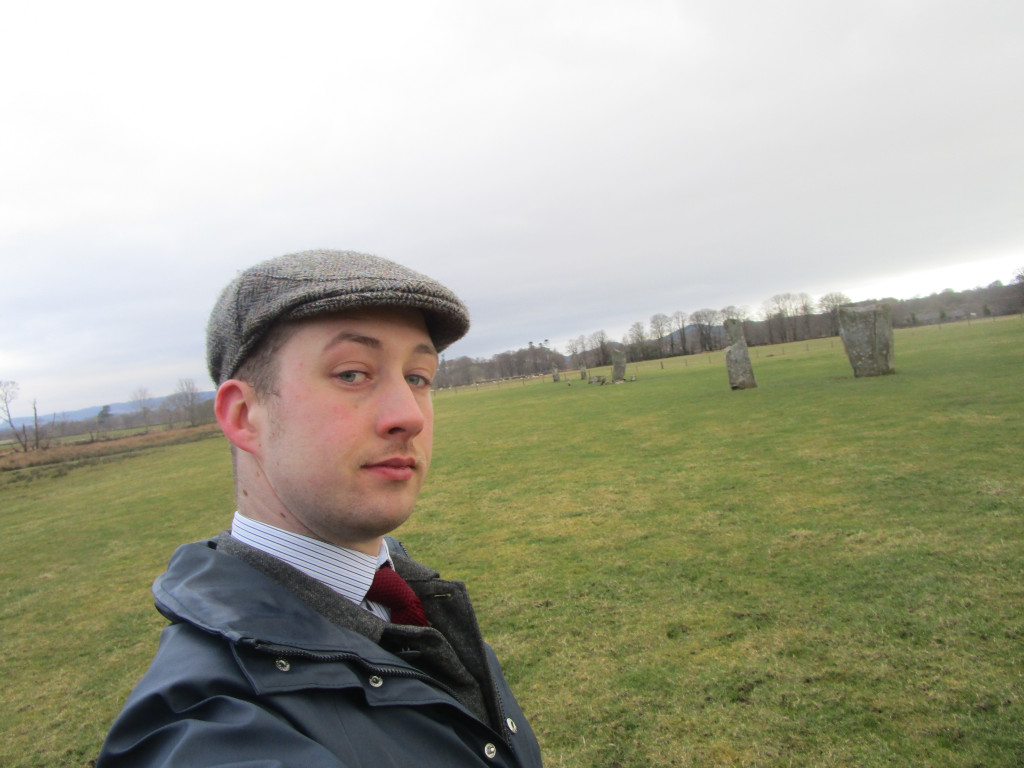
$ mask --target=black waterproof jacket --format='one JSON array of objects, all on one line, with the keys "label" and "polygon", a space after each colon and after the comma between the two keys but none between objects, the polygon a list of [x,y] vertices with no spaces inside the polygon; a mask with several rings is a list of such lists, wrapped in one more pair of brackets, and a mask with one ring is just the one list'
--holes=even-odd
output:
[{"label": "black waterproof jacket", "polygon": [[[464,768],[472,766],[542,767],[537,741],[506,682],[491,648],[482,641],[461,583],[439,580],[436,573],[398,555],[394,564],[421,596],[432,624],[442,627],[470,627],[454,641],[470,647],[455,654],[443,635],[434,628],[404,628],[384,623],[276,560],[222,537],[183,546],[173,555],[167,572],[153,584],[157,607],[173,623],[164,630],[156,656],[110,730],[96,768],[123,766],[200,766],[328,768]],[[338,624],[350,618],[360,632]],[[470,675],[455,658],[468,658]]]}]

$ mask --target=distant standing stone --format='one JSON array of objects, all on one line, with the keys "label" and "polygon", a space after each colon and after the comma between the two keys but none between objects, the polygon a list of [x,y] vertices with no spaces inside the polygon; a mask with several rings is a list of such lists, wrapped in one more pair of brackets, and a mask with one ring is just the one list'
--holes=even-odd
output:
[{"label": "distant standing stone", "polygon": [[725,350],[725,356],[730,386],[732,390],[752,388],[757,387],[741,322],[731,318],[725,321],[724,326],[731,342],[730,346]]},{"label": "distant standing stone", "polygon": [[621,350],[617,349],[612,349],[612,356],[613,367],[612,376],[612,382],[616,383],[621,381],[625,381],[625,357]]},{"label": "distant standing stone", "polygon": [[893,330],[891,307],[885,303],[868,307],[840,307],[839,313],[840,334],[855,377],[864,377],[895,374]]}]

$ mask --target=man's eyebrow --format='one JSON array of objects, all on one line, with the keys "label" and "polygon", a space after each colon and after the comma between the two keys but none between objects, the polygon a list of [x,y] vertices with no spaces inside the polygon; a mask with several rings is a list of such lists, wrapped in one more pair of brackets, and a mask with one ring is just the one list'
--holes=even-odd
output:
[{"label": "man's eyebrow", "polygon": [[324,352],[338,344],[345,342],[350,342],[359,344],[374,349],[380,349],[382,345],[380,340],[374,337],[356,333],[349,331],[341,331],[330,339],[324,346]]},{"label": "man's eyebrow", "polygon": [[421,354],[426,354],[435,357],[439,357],[439,353],[437,351],[431,344],[421,343],[415,348],[414,352]]},{"label": "man's eyebrow", "polygon": [[[349,342],[359,344],[378,351],[383,346],[381,340],[375,337],[348,331],[341,331],[329,340],[324,347],[324,352],[336,345],[345,342]],[[439,357],[439,354],[432,344],[420,343],[414,349],[414,353],[419,354],[425,354],[434,357]]]}]

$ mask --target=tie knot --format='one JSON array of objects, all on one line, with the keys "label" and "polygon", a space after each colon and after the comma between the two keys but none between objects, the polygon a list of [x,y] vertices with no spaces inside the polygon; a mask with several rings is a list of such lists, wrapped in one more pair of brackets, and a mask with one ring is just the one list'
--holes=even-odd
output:
[{"label": "tie knot", "polygon": [[391,623],[427,626],[428,622],[420,600],[405,580],[390,565],[385,565],[377,570],[372,584],[366,596],[367,599],[385,606],[391,611]]}]

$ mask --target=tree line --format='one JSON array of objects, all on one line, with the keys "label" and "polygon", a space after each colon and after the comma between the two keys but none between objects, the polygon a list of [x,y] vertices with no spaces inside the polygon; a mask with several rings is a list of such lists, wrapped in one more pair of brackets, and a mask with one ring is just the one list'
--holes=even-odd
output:
[{"label": "tree line", "polygon": [[130,400],[135,410],[129,413],[114,413],[109,405],[103,406],[95,417],[73,421],[64,414],[40,418],[36,399],[32,403],[33,417],[29,423],[16,424],[11,412],[11,405],[19,395],[19,385],[13,381],[0,381],[0,419],[6,427],[0,428],[0,441],[11,441],[17,451],[25,452],[48,449],[53,442],[71,438],[79,438],[89,441],[104,439],[113,433],[125,430],[147,431],[159,427],[170,429],[182,426],[194,427],[214,421],[213,400],[204,397],[193,379],[179,379],[175,392],[166,397],[152,397],[144,386],[132,393]]},{"label": "tree line", "polygon": [[[610,365],[612,349],[619,348],[630,362],[708,352],[724,348],[729,343],[722,324],[728,319],[740,320],[749,346],[763,346],[839,335],[839,310],[842,306],[879,303],[874,300],[856,303],[840,292],[831,292],[814,301],[808,293],[780,293],[766,300],[755,313],[743,307],[729,306],[719,309],[703,308],[692,312],[676,311],[671,314],[657,313],[646,322],[634,322],[621,340],[611,340],[603,329],[568,341],[564,354],[545,342],[503,352],[489,358],[461,357],[443,361],[436,382],[437,387],[463,386],[479,382],[535,376],[570,367],[583,369]],[[1023,266],[1016,272],[1013,284],[1006,286],[999,280],[986,287],[957,292],[950,289],[924,297],[901,300],[889,298],[880,301],[892,306],[894,326],[907,327],[1024,312],[1024,270]]]},{"label": "tree line", "polygon": [[[744,307],[728,306],[721,309],[702,308],[692,312],[657,313],[647,322],[635,322],[620,341],[611,340],[603,329],[569,340],[564,355],[546,340],[484,358],[460,357],[449,361],[443,357],[434,385],[441,388],[470,385],[477,382],[537,376],[568,367],[583,369],[611,365],[612,349],[622,350],[630,362],[715,351],[728,344],[722,323],[728,319],[740,320],[749,346],[776,344],[839,335],[838,316],[840,307],[853,304],[846,295],[833,291],[814,301],[807,293],[783,293],[770,297],[754,314]],[[93,418],[71,422],[65,415],[40,418],[36,399],[32,403],[32,422],[16,425],[10,409],[20,390],[16,381],[0,381],[0,441],[11,441],[19,451],[44,450],[53,440],[81,436],[94,441],[118,430],[200,425],[214,421],[212,399],[204,398],[193,379],[180,379],[173,394],[155,399],[144,386],[136,389],[129,398],[135,409],[127,414],[114,414],[108,404]],[[894,326],[905,327],[1024,312],[1024,266],[1008,286],[997,281],[987,286],[959,292],[950,289],[921,298],[881,300],[892,307]]]}]

